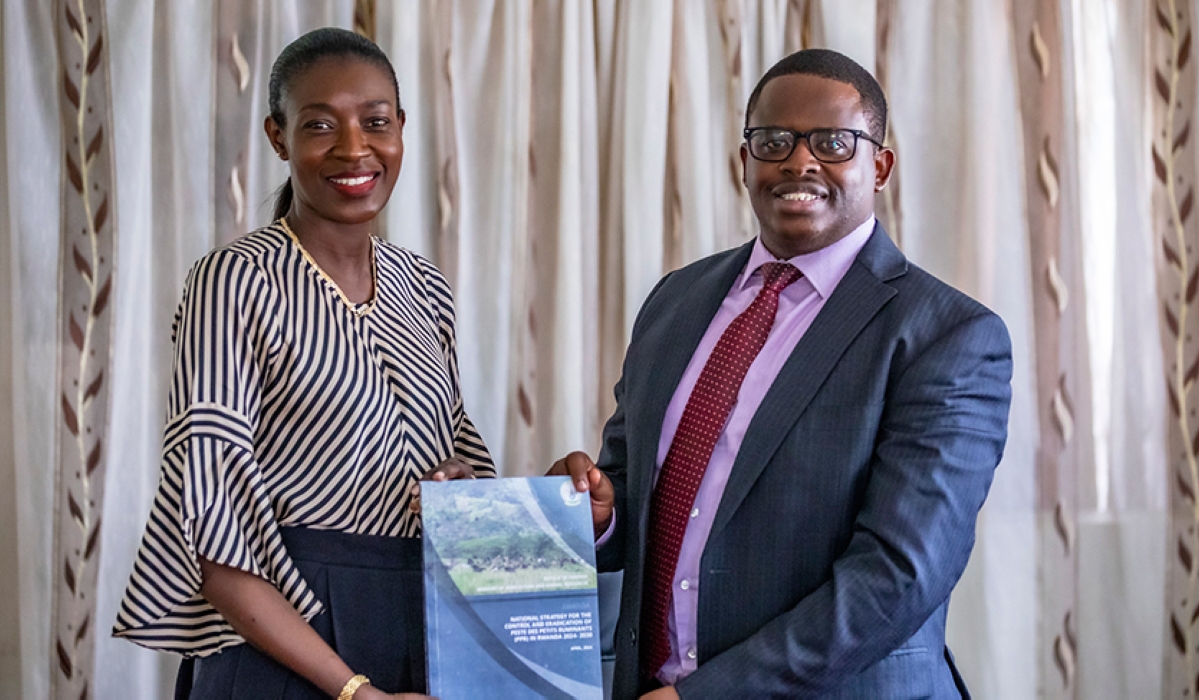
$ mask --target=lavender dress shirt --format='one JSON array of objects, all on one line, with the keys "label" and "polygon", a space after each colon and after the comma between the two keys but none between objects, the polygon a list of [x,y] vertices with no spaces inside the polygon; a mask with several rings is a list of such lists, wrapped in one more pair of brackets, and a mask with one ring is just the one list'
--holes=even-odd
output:
[{"label": "lavender dress shirt", "polygon": [[[843,239],[823,249],[786,260],[801,271],[804,276],[781,292],[776,319],[765,345],[749,369],[701,483],[683,541],[673,583],[673,603],[668,625],[673,652],[656,676],[663,684],[671,685],[697,669],[697,616],[701,557],[735,459],[749,423],[779,371],[872,234],[876,220],[872,216]],[[744,271],[738,276],[697,347],[665,413],[656,459],[655,482],[675,433],[690,394],[717,341],[734,318],[748,307],[763,286],[760,265],[777,260],[758,238]],[[604,545],[616,521],[596,544]]]}]

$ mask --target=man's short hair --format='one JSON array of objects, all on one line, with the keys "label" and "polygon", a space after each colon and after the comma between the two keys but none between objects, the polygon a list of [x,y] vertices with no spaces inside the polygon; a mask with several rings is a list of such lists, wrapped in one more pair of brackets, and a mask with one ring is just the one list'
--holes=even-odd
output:
[{"label": "man's short hair", "polygon": [[791,54],[778,61],[760,79],[749,98],[746,110],[746,128],[766,83],[775,78],[795,74],[812,75],[838,81],[852,86],[859,93],[862,108],[867,120],[871,134],[881,142],[885,140],[887,123],[887,102],[882,88],[871,73],[847,56],[838,52],[826,49],[806,49]]}]

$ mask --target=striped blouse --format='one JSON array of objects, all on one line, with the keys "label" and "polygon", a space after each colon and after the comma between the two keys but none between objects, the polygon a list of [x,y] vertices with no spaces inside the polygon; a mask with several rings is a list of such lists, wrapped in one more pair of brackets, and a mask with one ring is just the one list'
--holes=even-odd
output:
[{"label": "striped blouse", "polygon": [[322,610],[285,549],[279,527],[296,526],[399,537],[419,537],[419,518],[408,510],[412,487],[424,473],[452,455],[463,459],[482,475],[495,475],[489,453],[466,413],[459,393],[452,298],[446,280],[431,263],[404,249],[373,238],[376,296],[371,302],[351,306],[289,231],[275,223],[208,254],[190,272],[175,323],[175,352],[158,490],[113,633],[147,647],[201,657],[243,641],[199,593],[201,582],[198,556],[252,573],[273,582],[307,620]]}]

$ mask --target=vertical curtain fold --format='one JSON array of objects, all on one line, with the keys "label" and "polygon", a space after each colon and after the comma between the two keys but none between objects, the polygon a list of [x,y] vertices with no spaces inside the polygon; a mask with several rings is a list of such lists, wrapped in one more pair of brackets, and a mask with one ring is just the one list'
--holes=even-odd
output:
[{"label": "vertical curtain fold", "polygon": [[7,144],[21,144],[21,151],[9,147],[5,164],[9,192],[5,220],[13,268],[12,294],[3,303],[9,304],[13,330],[12,365],[13,398],[18,402],[11,411],[18,548],[17,567],[21,656],[20,692],[27,697],[49,697],[51,670],[51,612],[53,528],[55,433],[61,410],[57,381],[57,286],[60,179],[62,164],[62,141],[57,93],[60,77],[56,57],[53,3],[26,2],[4,4],[5,98],[4,126]]},{"label": "vertical curtain fold", "polygon": [[62,403],[57,425],[56,490],[54,508],[53,596],[53,645],[57,664],[51,673],[51,698],[72,698],[87,696],[95,684],[96,595],[100,557],[107,459],[106,442],[111,439],[109,429],[112,335],[115,305],[109,302],[117,274],[117,226],[112,139],[111,81],[108,56],[109,42],[104,0],[64,0],[55,4],[55,21],[60,78],[59,113],[62,133],[65,174],[60,187],[61,197],[59,288],[58,393]]},{"label": "vertical curtain fold", "polygon": [[456,287],[460,362],[464,395],[475,405],[488,408],[471,416],[504,470],[508,461],[524,457],[507,448],[513,423],[505,418],[517,410],[515,371],[521,358],[514,346],[512,329],[524,306],[528,235],[529,140],[531,75],[528,62],[531,37],[529,4],[512,0],[461,4],[455,8],[452,65],[460,192]]},{"label": "vertical curtain fold", "polygon": [[1078,229],[1084,233],[1081,246],[1090,377],[1092,418],[1077,427],[1094,444],[1091,463],[1079,472],[1078,587],[1078,697],[1161,697],[1166,582],[1166,395],[1159,336],[1152,331],[1159,313],[1154,280],[1154,224],[1150,211],[1153,178],[1145,23],[1147,5],[1076,0],[1070,4],[1067,39],[1072,43],[1073,112],[1077,131]]},{"label": "vertical curtain fold", "polygon": [[111,51],[113,131],[119,274],[112,301],[117,310],[112,363],[112,415],[108,450],[110,490],[104,506],[103,551],[97,593],[96,642],[97,675],[93,697],[167,696],[177,659],[114,640],[109,636],[157,483],[165,398],[171,363],[170,329],[184,277],[194,261],[216,243],[215,203],[228,208],[228,187],[214,176],[216,47],[214,7],[179,3],[134,4],[108,2],[107,7]]},{"label": "vertical curtain fold", "polygon": [[1151,98],[1154,131],[1150,150],[1155,178],[1153,193],[1156,227],[1162,254],[1158,258],[1158,287],[1162,318],[1161,333],[1166,384],[1169,400],[1169,462],[1171,473],[1170,538],[1167,542],[1168,571],[1167,578],[1168,631],[1165,658],[1165,694],[1171,697],[1195,696],[1199,691],[1199,549],[1199,423],[1195,416],[1199,395],[1194,389],[1199,370],[1199,345],[1195,342],[1199,321],[1195,304],[1199,265],[1195,258],[1199,234],[1193,209],[1197,167],[1195,151],[1190,133],[1196,112],[1196,74],[1192,51],[1194,17],[1192,4],[1173,0],[1160,0],[1153,4],[1153,18],[1146,28],[1150,48],[1153,91]]},{"label": "vertical curtain fold", "polygon": [[[13,343],[0,343],[0,562],[17,562],[19,549],[16,513],[15,457],[12,413],[16,403],[13,391],[14,370],[13,359]],[[20,640],[19,596],[9,595],[0,602],[0,678],[20,679]],[[16,266],[13,259],[11,241],[9,235],[0,235],[0,296],[11,298],[15,295]],[[0,127],[0,212],[8,212],[7,132]],[[0,303],[0,337],[12,339],[19,336],[14,332],[12,310],[8,304]],[[0,566],[0,590],[19,591],[17,566]],[[0,98],[4,98],[6,79],[6,53],[0,50]],[[0,3],[0,37],[4,37],[5,11]],[[8,228],[9,222],[5,214],[0,229]],[[18,682],[15,691],[20,691]]]},{"label": "vertical curtain fold", "polygon": [[599,97],[599,253],[599,353],[600,415],[606,417],[615,406],[610,389],[619,377],[625,347],[639,304],[663,272],[664,211],[661,200],[665,185],[664,161],[666,152],[673,6],[669,3],[639,3],[632,0],[595,0],[597,47],[597,85]]},{"label": "vertical curtain fold", "polygon": [[[903,242],[900,185],[904,159],[899,148],[898,130],[892,115],[887,127],[884,144],[897,153],[897,165],[893,170],[887,187],[875,196],[875,210],[877,216],[896,244],[902,249]],[[897,0],[877,0],[876,9],[876,46],[875,75],[886,94],[890,92],[891,35],[897,9]]]},{"label": "vertical curtain fold", "polygon": [[1043,579],[1039,644],[1042,657],[1052,659],[1052,665],[1042,663],[1041,692],[1048,697],[1077,697],[1078,639],[1078,539],[1079,483],[1089,416],[1083,363],[1074,362],[1080,354],[1085,361],[1085,342],[1080,353],[1074,333],[1084,299],[1077,247],[1072,245],[1071,214],[1064,210],[1077,202],[1067,190],[1074,168],[1068,167],[1064,104],[1069,65],[1065,53],[1065,32],[1059,0],[1013,3],[1013,23],[1023,122],[1025,200],[1029,229],[1034,306],[1037,404],[1042,408],[1037,465],[1039,476],[1038,506],[1041,514],[1040,559]]},{"label": "vertical curtain fold", "polygon": [[587,3],[534,3],[533,18],[533,108],[530,147],[530,270],[526,314],[514,324],[528,337],[531,390],[527,394],[535,424],[522,473],[542,473],[553,460],[574,449],[589,449],[597,434],[599,385],[597,372],[599,250],[598,245],[598,201],[599,177],[595,14]]},{"label": "vertical curtain fold", "polygon": [[241,0],[218,0],[214,9],[216,32],[213,49],[215,64],[213,87],[215,104],[212,113],[216,133],[222,134],[219,147],[213,153],[213,167],[217,177],[217,195],[212,201],[217,241],[227,243],[246,233],[259,218],[249,197],[249,163],[250,153],[255,150],[262,132],[251,128],[256,107],[263,106],[255,97],[264,83],[261,79],[263,52],[259,50],[262,2]]}]

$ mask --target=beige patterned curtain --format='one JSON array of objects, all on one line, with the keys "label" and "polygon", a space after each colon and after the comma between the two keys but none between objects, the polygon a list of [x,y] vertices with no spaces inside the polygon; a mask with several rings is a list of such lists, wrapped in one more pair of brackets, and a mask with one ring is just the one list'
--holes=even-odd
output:
[{"label": "beige patterned curtain", "polygon": [[1090,459],[1090,440],[1077,429],[1090,423],[1090,392],[1086,381],[1088,362],[1083,316],[1086,301],[1075,226],[1072,169],[1061,167],[1068,133],[1064,104],[1069,85],[1061,7],[1057,0],[1014,3],[1013,26],[1023,132],[1025,202],[1029,242],[1035,346],[1036,402],[1039,410],[1036,505],[1040,522],[1038,562],[1042,574],[1039,632],[1043,655],[1051,653],[1053,666],[1041,665],[1040,684],[1045,697],[1076,697],[1078,652],[1078,476]]},{"label": "beige patterned curtain", "polygon": [[1196,111],[1196,73],[1192,59],[1193,6],[1173,1],[1157,3],[1148,32],[1152,55],[1152,96],[1154,133],[1150,149],[1153,163],[1155,231],[1160,241],[1159,284],[1166,383],[1169,397],[1169,465],[1171,480],[1168,594],[1169,641],[1166,659],[1166,693],[1172,697],[1194,697],[1199,691],[1199,568],[1199,435],[1196,407],[1199,403],[1194,387],[1199,375],[1199,345],[1193,336],[1199,328],[1195,305],[1199,284],[1199,263],[1195,258],[1199,235],[1194,210],[1197,164],[1190,134]]},{"label": "beige patterned curtain", "polygon": [[59,339],[59,353],[58,386],[62,409],[57,425],[57,473],[54,509],[54,551],[61,559],[50,572],[53,595],[53,641],[58,671],[51,674],[51,693],[56,697],[87,697],[94,677],[97,623],[94,592],[97,588],[107,463],[110,358],[114,315],[110,302],[116,271],[115,202],[110,78],[104,1],[67,0],[55,4],[56,46],[61,73],[59,103],[62,130],[63,166],[59,252]]},{"label": "beige patterned curtain", "polygon": [[1194,391],[1196,346],[1193,118],[1198,79],[1190,52],[1193,5],[1175,0],[573,0],[267,1],[14,0],[0,5],[0,155],[0,454],[0,591],[0,697],[169,697],[174,661],[107,637],[156,483],[171,320],[187,269],[208,249],[264,222],[286,173],[261,136],[270,61],[287,42],[312,26],[339,25],[373,36],[394,60],[408,117],[404,170],[379,232],[433,259],[453,282],[459,310],[461,367],[467,406],[506,475],[537,473],[568,449],[596,449],[632,320],[644,296],[664,271],[743,241],[755,233],[736,158],[745,99],[763,70],[785,53],[806,46],[832,46],[877,71],[891,99],[891,143],[902,146],[895,179],[879,202],[880,216],[911,259],[998,310],[1011,329],[1017,358],[1010,440],[980,523],[975,553],[951,604],[949,642],[977,697],[1194,697],[1199,670]]}]

